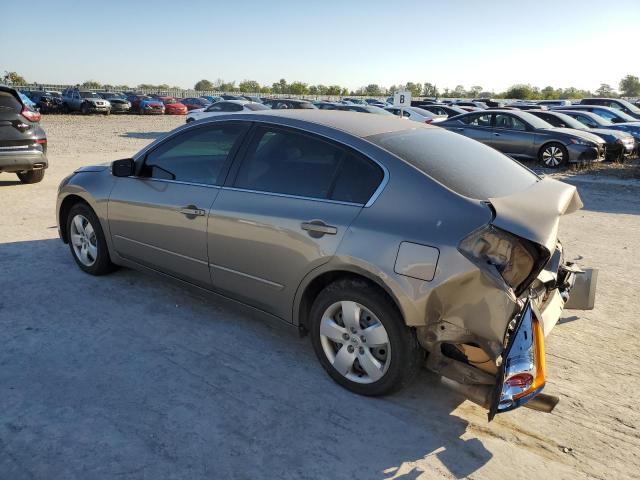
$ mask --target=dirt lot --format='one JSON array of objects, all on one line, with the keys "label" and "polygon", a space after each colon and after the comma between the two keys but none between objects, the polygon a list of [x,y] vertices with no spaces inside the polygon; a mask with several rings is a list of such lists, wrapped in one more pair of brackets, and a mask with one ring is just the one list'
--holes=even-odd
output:
[{"label": "dirt lot", "polygon": [[112,117],[50,116],[42,119],[49,136],[50,167],[42,184],[20,185],[9,173],[0,176],[0,479],[228,478],[385,478],[474,478],[616,479],[637,478],[640,471],[640,347],[640,307],[637,276],[640,265],[640,182],[570,174],[584,199],[585,209],[565,218],[560,232],[569,256],[601,270],[596,310],[588,312],[567,311],[547,342],[549,379],[546,391],[561,396],[561,402],[552,415],[520,409],[487,423],[486,412],[442,387],[436,377],[424,371],[414,386],[394,396],[379,399],[361,398],[341,389],[326,376],[315,359],[308,339],[299,339],[294,331],[224,299],[206,297],[131,270],[121,270],[109,277],[95,278],[82,273],[75,265],[66,246],[57,239],[54,210],[57,183],[78,166],[127,157],[160,134],[184,122],[182,117]]}]

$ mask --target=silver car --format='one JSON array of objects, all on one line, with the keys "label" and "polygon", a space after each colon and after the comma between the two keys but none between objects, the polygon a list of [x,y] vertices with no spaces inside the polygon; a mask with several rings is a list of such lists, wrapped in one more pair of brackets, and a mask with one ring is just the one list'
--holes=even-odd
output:
[{"label": "silver car", "polygon": [[103,275],[121,265],[151,272],[239,300],[290,323],[309,336],[321,365],[336,382],[359,394],[380,396],[406,385],[423,365],[446,378],[446,384],[489,409],[489,416],[523,405],[550,411],[558,398],[540,393],[545,383],[544,340],[566,306],[592,308],[596,274],[564,261],[563,248],[557,237],[559,218],[582,207],[576,188],[553,179],[542,179],[510,158],[483,144],[439,128],[386,116],[322,110],[284,110],[219,116],[184,125],[143,149],[136,156],[107,165],[83,167],[61,181],[57,205],[59,232],[78,266],[88,274]]}]

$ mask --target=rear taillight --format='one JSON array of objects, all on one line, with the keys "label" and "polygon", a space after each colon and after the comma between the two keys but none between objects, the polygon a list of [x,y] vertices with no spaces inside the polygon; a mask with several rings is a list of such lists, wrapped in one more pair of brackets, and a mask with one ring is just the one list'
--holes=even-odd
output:
[{"label": "rear taillight", "polygon": [[32,110],[31,110],[25,106],[21,111],[21,115],[29,121],[34,122],[39,122],[41,119],[41,114]]},{"label": "rear taillight", "polygon": [[36,142],[38,144],[46,144],[47,142],[47,140],[45,139],[37,139]]},{"label": "rear taillight", "polygon": [[432,123],[433,119],[431,118],[427,118],[425,121],[425,123],[430,124]]}]

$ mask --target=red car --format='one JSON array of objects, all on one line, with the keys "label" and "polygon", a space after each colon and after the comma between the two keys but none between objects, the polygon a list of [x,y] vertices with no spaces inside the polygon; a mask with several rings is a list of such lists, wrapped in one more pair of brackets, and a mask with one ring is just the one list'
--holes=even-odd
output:
[{"label": "red car", "polygon": [[179,101],[186,106],[188,110],[200,109],[208,107],[212,103],[207,100],[202,98],[188,97],[190,98],[184,98]]},{"label": "red car", "polygon": [[156,98],[161,101],[165,107],[165,114],[172,115],[186,115],[188,112],[188,107],[182,103],[178,102],[175,98],[166,96],[160,96]]}]

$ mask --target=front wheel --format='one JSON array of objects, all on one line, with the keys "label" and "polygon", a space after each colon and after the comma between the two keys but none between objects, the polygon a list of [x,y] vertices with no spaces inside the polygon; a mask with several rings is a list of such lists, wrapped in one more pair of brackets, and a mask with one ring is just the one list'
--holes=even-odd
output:
[{"label": "front wheel", "polygon": [[78,203],[71,208],[67,217],[66,230],[72,255],[80,268],[87,273],[94,275],[103,275],[109,273],[115,269],[115,265],[111,261],[108,250],[105,237],[98,218],[92,209],[87,205],[83,203]]},{"label": "front wheel", "polygon": [[539,161],[546,167],[556,169],[565,166],[568,162],[568,153],[564,145],[554,142],[543,146],[539,153]]},{"label": "front wheel", "polygon": [[316,354],[321,364],[334,381],[357,394],[372,396],[383,395],[404,387],[415,377],[423,362],[425,353],[418,343],[414,331],[406,326],[398,310],[385,294],[361,280],[344,280],[328,285],[316,298],[310,313],[310,336]]}]

